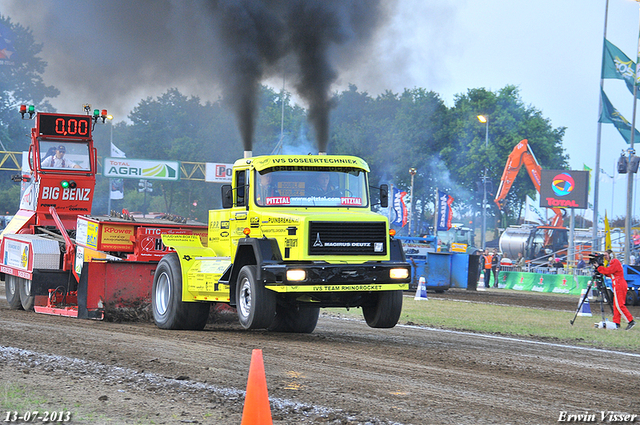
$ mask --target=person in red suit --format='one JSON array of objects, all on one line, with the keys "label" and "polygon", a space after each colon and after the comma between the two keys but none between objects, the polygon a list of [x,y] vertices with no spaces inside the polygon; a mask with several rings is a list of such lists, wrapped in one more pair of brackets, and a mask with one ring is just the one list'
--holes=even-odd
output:
[{"label": "person in red suit", "polygon": [[605,259],[609,261],[608,267],[602,266],[597,267],[597,271],[607,276],[611,277],[612,281],[613,297],[613,321],[619,329],[620,326],[621,316],[623,313],[628,322],[626,330],[629,330],[636,324],[631,314],[625,304],[628,285],[624,277],[623,269],[620,261],[613,256],[613,252],[611,250],[607,250],[604,255]]}]

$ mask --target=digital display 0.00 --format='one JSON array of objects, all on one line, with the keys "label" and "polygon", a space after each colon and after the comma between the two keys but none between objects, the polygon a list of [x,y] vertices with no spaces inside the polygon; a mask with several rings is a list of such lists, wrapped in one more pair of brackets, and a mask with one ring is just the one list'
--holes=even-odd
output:
[{"label": "digital display 0.00", "polygon": [[40,136],[58,136],[70,138],[91,138],[92,121],[90,116],[82,115],[67,115],[45,114],[38,114],[38,131]]}]

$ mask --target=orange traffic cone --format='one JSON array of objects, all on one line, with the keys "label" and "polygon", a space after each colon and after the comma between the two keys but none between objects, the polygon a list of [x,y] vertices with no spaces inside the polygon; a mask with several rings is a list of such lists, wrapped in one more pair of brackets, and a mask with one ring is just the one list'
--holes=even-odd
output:
[{"label": "orange traffic cone", "polygon": [[267,385],[262,354],[262,350],[258,349],[254,349],[252,354],[242,418],[241,425],[272,425],[272,419],[268,395]]}]

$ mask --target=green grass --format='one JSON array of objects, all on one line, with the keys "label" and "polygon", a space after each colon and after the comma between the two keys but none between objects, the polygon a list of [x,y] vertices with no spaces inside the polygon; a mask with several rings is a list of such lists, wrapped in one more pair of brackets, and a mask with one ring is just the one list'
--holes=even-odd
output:
[{"label": "green grass", "polygon": [[[442,299],[415,300],[409,297],[404,297],[403,308],[399,323],[446,329],[495,334],[553,342],[625,351],[640,352],[640,326],[625,332],[626,321],[622,320],[622,330],[596,329],[593,324],[602,320],[599,308],[594,312],[595,304],[592,305],[592,317],[578,316],[572,326],[569,321],[574,317],[575,311],[567,312],[521,307],[497,305]],[[362,309],[352,309],[348,312],[344,309],[326,309],[335,314],[362,318]],[[604,316],[611,320],[611,313]]]},{"label": "green grass", "polygon": [[[0,411],[15,411],[22,412],[34,410],[43,410],[38,408],[47,403],[47,400],[40,398],[34,394],[29,392],[19,385],[8,382],[2,382],[0,385]],[[4,417],[0,417],[0,421],[5,419]]]}]

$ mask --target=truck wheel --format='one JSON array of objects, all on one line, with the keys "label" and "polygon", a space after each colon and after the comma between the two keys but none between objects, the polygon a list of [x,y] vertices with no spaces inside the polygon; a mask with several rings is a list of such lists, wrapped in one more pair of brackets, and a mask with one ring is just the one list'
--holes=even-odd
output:
[{"label": "truck wheel", "polygon": [[276,314],[273,322],[269,329],[270,331],[296,333],[309,333],[313,332],[317,324],[320,308],[318,307],[301,308],[294,306],[286,306],[278,305],[276,308]]},{"label": "truck wheel", "polygon": [[633,306],[638,304],[638,294],[632,289],[628,289],[626,297],[626,305],[629,306]]},{"label": "truck wheel", "polygon": [[156,268],[152,289],[152,309],[154,321],[159,328],[166,329],[201,330],[206,325],[210,307],[209,303],[187,302],[182,302],[182,276],[180,262],[177,254],[171,253],[163,257]]},{"label": "truck wheel", "polygon": [[397,323],[402,312],[403,295],[402,291],[385,291],[383,292],[379,292],[375,305],[371,306],[363,306],[363,315],[368,325],[373,328],[393,328]]},{"label": "truck wheel", "polygon": [[257,266],[253,265],[246,265],[240,270],[237,281],[236,289],[237,311],[240,324],[246,329],[255,329],[268,328],[273,323],[276,309],[276,300],[275,293],[267,289],[260,283],[256,281],[257,270]]},{"label": "truck wheel", "polygon": [[22,306],[24,310],[31,311],[34,309],[34,305],[35,297],[32,293],[31,287],[32,282],[30,280],[22,278],[18,278],[18,283],[20,295],[20,301]]},{"label": "truck wheel", "polygon": [[20,298],[20,291],[19,287],[20,283],[20,279],[13,275],[5,274],[5,286],[6,298],[10,309],[15,310],[19,310],[23,309]]}]

